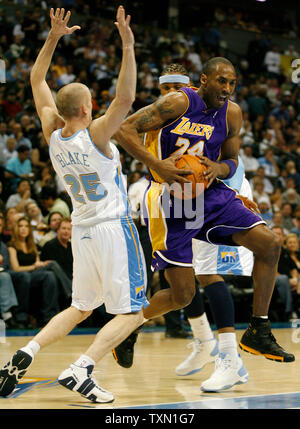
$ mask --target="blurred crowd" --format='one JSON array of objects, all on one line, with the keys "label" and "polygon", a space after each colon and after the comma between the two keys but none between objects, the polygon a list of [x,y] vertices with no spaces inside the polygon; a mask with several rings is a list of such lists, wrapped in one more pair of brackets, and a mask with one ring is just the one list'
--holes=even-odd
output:
[{"label": "blurred crowd", "polygon": [[[31,68],[49,30],[48,6],[45,1],[16,1],[6,3],[18,7],[6,8],[0,1],[0,57],[5,65],[5,78],[0,74],[0,184],[0,231],[1,235],[0,270],[0,316],[5,320],[7,328],[41,326],[70,302],[72,271],[71,231],[70,214],[72,209],[70,200],[50,163],[48,150],[34,106],[29,79]],[[300,285],[300,97],[299,84],[291,79],[291,60],[300,57],[292,42],[287,50],[272,41],[272,22],[265,21],[258,26],[257,21],[237,11],[229,13],[217,7],[204,28],[185,33],[133,24],[138,72],[137,95],[132,107],[132,113],[160,97],[158,78],[164,66],[175,62],[184,65],[194,86],[198,86],[203,65],[212,56],[225,56],[232,60],[236,68],[238,80],[236,90],[232,100],[239,104],[243,113],[243,123],[240,135],[240,155],[262,217],[272,229],[282,234],[282,261],[278,275],[284,276],[292,292],[294,303],[291,310],[296,316],[299,307]],[[89,87],[93,98],[93,117],[100,117],[114,98],[121,57],[121,41],[110,17],[115,11],[114,2],[96,1],[87,5],[84,1],[52,1],[51,7],[61,6],[70,7],[73,13],[72,17],[82,28],[72,36],[65,36],[58,45],[47,78],[54,100],[59,87],[78,80]],[[231,54],[221,33],[224,25],[253,32],[253,37],[242,56]],[[147,174],[147,168],[120,148],[123,173],[128,175],[128,188]],[[297,38],[299,31],[291,15],[283,16],[283,37]],[[97,7],[101,11],[103,18],[98,18]]]}]

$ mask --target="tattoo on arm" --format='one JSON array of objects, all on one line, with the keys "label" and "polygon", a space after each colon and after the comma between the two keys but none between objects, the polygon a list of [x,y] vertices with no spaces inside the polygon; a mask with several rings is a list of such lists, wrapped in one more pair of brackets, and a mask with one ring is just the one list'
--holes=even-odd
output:
[{"label": "tattoo on arm", "polygon": [[141,133],[148,130],[149,129],[147,128],[152,126],[155,115],[155,113],[153,109],[146,108],[142,108],[141,110],[134,120],[131,121],[136,128],[139,134],[140,133]]},{"label": "tattoo on arm", "polygon": [[167,100],[157,100],[153,105],[144,107],[135,115],[128,121],[132,123],[139,133],[145,132],[156,129],[160,129],[162,127],[170,121],[170,119],[174,119],[178,116],[176,112],[171,103]]}]

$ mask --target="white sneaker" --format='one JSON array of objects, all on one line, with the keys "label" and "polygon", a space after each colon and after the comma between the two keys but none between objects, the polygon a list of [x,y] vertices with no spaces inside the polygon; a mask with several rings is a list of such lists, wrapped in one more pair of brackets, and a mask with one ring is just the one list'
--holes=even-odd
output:
[{"label": "white sneaker", "polygon": [[180,376],[185,376],[193,374],[201,371],[206,364],[215,361],[216,356],[218,353],[218,343],[215,337],[211,339],[206,341],[201,342],[199,339],[195,338],[193,342],[188,345],[188,347],[193,347],[193,351],[187,358],[187,359],[177,366],[175,370],[176,374]]},{"label": "white sneaker", "polygon": [[84,397],[88,399],[93,402],[99,403],[103,403],[112,402],[114,398],[113,394],[110,392],[101,388],[97,383],[95,379],[91,377],[92,366],[85,367],[81,367],[71,364],[69,368],[65,370],[59,375],[58,380],[59,384],[71,390],[80,393]]},{"label": "white sneaker", "polygon": [[220,353],[218,357],[215,362],[215,370],[209,379],[205,380],[201,385],[201,390],[205,392],[217,392],[221,391],[226,390],[237,384],[242,384],[248,382],[248,373],[246,369],[240,356],[236,358],[227,353]]}]

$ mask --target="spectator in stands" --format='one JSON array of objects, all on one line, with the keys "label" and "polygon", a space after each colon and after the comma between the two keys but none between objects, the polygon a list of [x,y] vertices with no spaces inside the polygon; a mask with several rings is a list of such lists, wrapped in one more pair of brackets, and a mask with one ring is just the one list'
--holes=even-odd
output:
[{"label": "spectator in stands", "polygon": [[244,165],[245,169],[245,173],[250,173],[255,174],[259,166],[259,163],[257,159],[253,155],[252,145],[244,145],[240,151],[242,160],[243,160]]},{"label": "spectator in stands", "polygon": [[70,219],[66,219],[62,218],[60,222],[57,229],[57,237],[45,243],[42,249],[41,254],[41,260],[47,260],[56,261],[59,265],[67,277],[66,279],[65,275],[63,280],[62,278],[63,287],[66,292],[67,297],[71,296],[72,285],[73,271],[73,258],[71,244],[71,239],[72,227]]},{"label": "spectator in stands", "polygon": [[69,219],[62,218],[59,223],[57,229],[57,236],[51,240],[46,243],[43,247],[41,254],[41,260],[56,260],[66,273],[71,280],[73,276],[73,260],[71,244],[71,239],[72,229],[71,220]]},{"label": "spectator in stands", "polygon": [[273,226],[272,230],[281,240],[282,245],[280,258],[278,264],[278,271],[275,284],[275,287],[284,306],[284,321],[287,321],[296,315],[292,312],[294,312],[294,307],[292,291],[297,287],[299,274],[297,270],[297,267],[293,260],[289,256],[287,251],[284,247],[285,236],[284,236],[282,228],[278,226]]},{"label": "spectator in stands", "polygon": [[22,178],[28,178],[31,176],[32,170],[31,166],[31,162],[29,158],[29,148],[25,145],[20,145],[17,149],[18,156],[9,160],[6,165],[5,177],[10,180],[10,186],[11,192],[15,192],[18,184]]},{"label": "spectator in stands", "polygon": [[289,160],[286,164],[287,176],[289,178],[293,178],[295,183],[295,187],[300,190],[300,173],[298,172],[297,171],[295,162],[293,160]]},{"label": "spectator in stands", "polygon": [[264,64],[268,73],[270,77],[279,77],[281,72],[280,67],[280,50],[278,45],[273,45],[272,49],[266,52],[266,54],[264,60]]},{"label": "spectator in stands", "polygon": [[269,179],[266,177],[264,167],[261,166],[257,169],[256,174],[250,181],[251,186],[254,187],[254,183],[256,180],[256,178],[260,178],[264,185],[264,192],[265,192],[269,195],[271,195],[273,193],[274,189],[274,187]]},{"label": "spectator in stands", "polygon": [[16,158],[18,155],[18,153],[16,149],[17,143],[15,139],[11,137],[7,137],[9,138],[6,141],[6,145],[5,145],[3,153],[4,157],[4,164],[8,164],[6,163],[12,158]]},{"label": "spectator in stands", "polygon": [[280,211],[274,213],[272,221],[270,225],[270,228],[276,227],[280,227],[282,229],[283,233],[284,237],[285,236],[290,233],[289,232],[286,228],[283,227],[283,219],[282,212]]},{"label": "spectator in stands", "polygon": [[[17,308],[18,304],[17,298],[15,292],[14,287],[10,273],[9,256],[7,246],[0,239],[0,316],[4,321],[7,329],[20,328],[24,328],[24,326],[17,323],[13,314],[14,308]],[[2,232],[4,221],[3,215],[0,215],[0,234]]]},{"label": "spectator in stands", "polygon": [[[16,224],[13,232],[11,241],[8,248],[10,257],[10,263],[13,270],[17,272],[21,271],[26,272],[26,287],[34,290],[34,297],[38,296],[40,291],[42,298],[39,303],[35,302],[35,311],[40,310],[40,312],[36,315],[41,326],[47,323],[59,311],[58,300],[58,285],[54,274],[46,268],[50,261],[40,261],[39,255],[35,244],[32,229],[29,220],[25,217],[21,217]],[[31,311],[28,299],[28,313]]]},{"label": "spectator in stands", "polygon": [[55,266],[53,268],[60,286],[60,293],[59,300],[61,309],[63,309],[70,305],[70,301],[72,294],[73,263],[73,258],[71,244],[71,230],[72,232],[71,220],[62,218],[57,229],[57,237],[47,242],[42,248],[41,257],[42,260],[51,260],[51,264]]},{"label": "spectator in stands", "polygon": [[68,218],[70,217],[70,210],[66,202],[64,201],[60,198],[58,198],[56,189],[52,187],[44,186],[41,191],[40,195],[40,199],[42,204],[48,213],[44,218],[44,222],[48,224],[48,219],[49,215],[53,212],[57,212],[57,211],[61,213],[63,217]]},{"label": "spectator in stands", "polygon": [[251,121],[255,120],[258,114],[261,114],[265,116],[268,112],[268,104],[266,99],[264,96],[264,92],[260,86],[256,85],[253,89],[248,98],[247,97],[248,109]]},{"label": "spectator in stands", "polygon": [[[291,258],[295,263],[300,274],[300,257],[299,244],[299,240],[297,234],[291,233],[285,237],[285,243],[286,249],[288,253]],[[299,294],[300,292],[300,287],[299,289]]]},{"label": "spectator in stands", "polygon": [[32,203],[36,202],[31,198],[31,193],[30,184],[28,180],[26,179],[22,179],[18,184],[16,191],[18,191],[14,194],[11,194],[6,203],[6,209],[10,208],[15,207],[18,212],[23,213],[25,212],[25,206],[28,202],[32,202]]},{"label": "spectator in stands", "polygon": [[300,239],[300,215],[298,215],[295,219],[296,226],[291,229],[291,233],[293,233],[297,235],[299,241]]},{"label": "spectator in stands", "polygon": [[39,173],[37,173],[37,179],[34,184],[34,189],[36,194],[40,194],[41,191],[44,186],[51,187],[55,187],[56,185],[55,180],[53,176],[52,169],[50,166],[46,165],[42,167]]},{"label": "spectator in stands", "polygon": [[273,213],[275,213],[279,211],[281,211],[283,200],[283,195],[280,187],[277,187],[273,193],[270,197],[271,206]]},{"label": "spectator in stands", "polygon": [[264,198],[268,200],[268,201],[270,205],[270,200],[269,196],[264,190],[264,184],[263,179],[262,181],[260,177],[255,176],[251,182],[251,183],[253,187],[253,198],[256,203],[262,198]]},{"label": "spectator in stands", "polygon": [[43,222],[43,217],[40,209],[35,201],[30,201],[25,204],[24,211],[24,213],[28,218],[30,222],[33,232],[35,244],[36,244],[39,249],[39,243],[40,241],[48,230],[48,225]]},{"label": "spectator in stands", "polygon": [[269,198],[263,197],[262,197],[258,199],[258,207],[260,211],[260,215],[265,222],[266,222],[269,227],[272,222],[273,216],[273,213],[271,209],[270,202]]},{"label": "spectator in stands", "polygon": [[[10,308],[13,306],[11,313],[12,313],[13,320],[5,320],[7,329],[14,328],[26,328],[30,329],[33,327],[30,323],[28,311],[29,293],[28,285],[26,282],[26,273],[22,272],[14,272],[11,268],[8,248],[2,240],[2,235],[4,223],[4,217],[0,213],[0,255],[2,255],[3,259],[1,266],[3,270],[0,274],[0,283],[6,282],[6,287],[11,288],[9,284],[11,279],[14,289],[14,293],[10,291],[5,299],[12,297],[16,294],[17,300],[17,304],[10,303],[6,308]],[[3,317],[6,319],[9,314],[8,314]],[[2,276],[5,272],[6,277]],[[10,280],[7,278],[9,274]],[[14,297],[13,300],[15,302]]]},{"label": "spectator in stands", "polygon": [[283,227],[289,231],[290,232],[294,226],[293,220],[292,217],[292,208],[291,204],[287,203],[283,203],[281,212],[282,212],[283,219],[282,222]]},{"label": "spectator in stands", "polygon": [[31,160],[33,167],[36,171],[38,171],[44,167],[51,164],[50,162],[49,153],[49,148],[47,143],[42,132],[37,133],[37,143],[34,145],[31,156]]},{"label": "spectator in stands", "polygon": [[21,104],[17,101],[16,94],[14,90],[10,90],[7,94],[7,95],[3,102],[3,105],[5,113],[8,117],[14,118],[17,114],[23,110]]},{"label": "spectator in stands", "polygon": [[259,165],[263,167],[265,172],[266,176],[270,178],[273,178],[278,176],[280,172],[280,170],[274,157],[273,149],[269,147],[265,151],[265,153],[263,157],[258,158]]},{"label": "spectator in stands", "polygon": [[48,231],[41,239],[38,246],[42,247],[49,241],[57,237],[57,229],[60,223],[63,218],[62,214],[59,212],[53,212],[49,214],[48,223]]},{"label": "spectator in stands", "polygon": [[21,124],[19,123],[13,123],[11,129],[12,132],[11,137],[15,138],[17,146],[17,150],[19,146],[23,146],[23,145],[28,147],[31,153],[32,147],[32,143],[29,139],[25,137],[23,133]]},{"label": "spectator in stands", "polygon": [[290,188],[283,193],[283,203],[288,203],[292,206],[292,210],[293,210],[298,206],[300,206],[300,196],[296,191],[296,189]]}]

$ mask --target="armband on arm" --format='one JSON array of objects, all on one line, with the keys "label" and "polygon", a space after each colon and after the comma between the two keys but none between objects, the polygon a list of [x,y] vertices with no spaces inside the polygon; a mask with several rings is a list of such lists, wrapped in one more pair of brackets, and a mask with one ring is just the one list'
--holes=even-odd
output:
[{"label": "armband on arm", "polygon": [[221,163],[223,163],[227,164],[230,170],[228,175],[224,178],[226,179],[230,179],[235,173],[237,169],[237,165],[236,164],[233,160],[222,160]]}]

